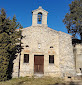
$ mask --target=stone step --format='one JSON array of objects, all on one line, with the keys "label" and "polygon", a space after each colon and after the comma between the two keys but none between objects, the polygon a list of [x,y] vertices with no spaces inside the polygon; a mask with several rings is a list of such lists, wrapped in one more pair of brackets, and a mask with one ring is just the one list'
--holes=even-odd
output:
[{"label": "stone step", "polygon": [[34,78],[41,78],[45,75],[43,74],[36,74],[38,73],[34,74]]}]

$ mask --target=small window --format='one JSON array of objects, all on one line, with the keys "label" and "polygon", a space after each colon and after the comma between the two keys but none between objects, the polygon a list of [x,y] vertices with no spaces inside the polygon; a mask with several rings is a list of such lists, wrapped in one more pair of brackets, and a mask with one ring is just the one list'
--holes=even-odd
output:
[{"label": "small window", "polygon": [[49,63],[54,63],[54,55],[49,55]]},{"label": "small window", "polygon": [[68,78],[71,78],[71,76],[68,76]]},{"label": "small window", "polygon": [[50,46],[50,48],[53,48],[53,46]]},{"label": "small window", "polygon": [[26,47],[29,47],[29,45],[26,45]]},{"label": "small window", "polygon": [[24,54],[24,63],[29,63],[29,54]]}]

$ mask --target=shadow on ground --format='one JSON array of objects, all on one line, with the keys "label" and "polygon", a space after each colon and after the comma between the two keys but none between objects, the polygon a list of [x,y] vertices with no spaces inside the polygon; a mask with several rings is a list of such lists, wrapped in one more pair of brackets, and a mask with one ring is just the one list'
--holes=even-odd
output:
[{"label": "shadow on ground", "polygon": [[71,81],[72,82],[67,83],[69,82],[65,83],[61,83],[51,84],[48,85],[81,85],[75,82]]}]

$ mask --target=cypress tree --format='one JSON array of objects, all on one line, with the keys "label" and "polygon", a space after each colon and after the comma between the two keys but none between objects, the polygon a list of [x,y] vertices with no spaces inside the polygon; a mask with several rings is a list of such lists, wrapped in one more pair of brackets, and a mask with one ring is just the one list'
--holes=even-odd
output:
[{"label": "cypress tree", "polygon": [[5,9],[2,8],[0,11],[1,12],[0,15],[0,81],[4,81],[8,79],[9,78],[11,78],[12,70],[12,62],[14,58],[17,51],[17,44],[15,44],[19,42],[19,39],[21,36],[20,37],[21,31],[16,31],[17,28],[21,28],[23,27],[19,24],[21,23],[18,23],[16,18],[17,17],[13,16],[13,19],[8,18],[10,17],[7,18],[6,14]]}]

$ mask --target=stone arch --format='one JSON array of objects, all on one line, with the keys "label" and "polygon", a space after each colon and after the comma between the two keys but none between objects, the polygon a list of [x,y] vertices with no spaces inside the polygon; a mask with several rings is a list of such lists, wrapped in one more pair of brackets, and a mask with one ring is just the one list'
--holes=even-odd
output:
[{"label": "stone arch", "polygon": [[42,12],[39,12],[37,15],[37,24],[42,24]]}]

